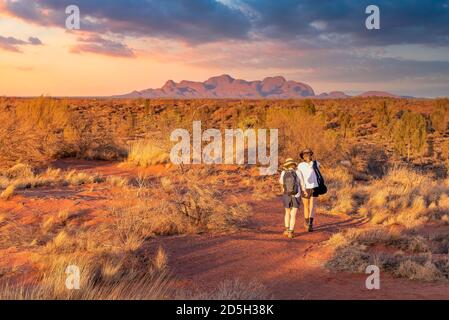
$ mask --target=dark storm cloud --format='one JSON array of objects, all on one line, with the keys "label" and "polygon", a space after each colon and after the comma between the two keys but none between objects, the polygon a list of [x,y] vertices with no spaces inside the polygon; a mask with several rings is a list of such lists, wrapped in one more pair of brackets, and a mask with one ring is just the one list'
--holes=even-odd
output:
[{"label": "dark storm cloud", "polygon": [[38,38],[32,37],[29,38],[28,41],[21,40],[13,37],[5,37],[0,35],[0,49],[13,52],[21,52],[21,46],[30,45],[41,45],[42,43]]},{"label": "dark storm cloud", "polygon": [[[3,0],[6,10],[12,14],[36,23],[47,25],[55,24],[64,27],[65,9],[68,5],[78,5],[83,16],[83,29],[98,32],[108,32],[130,36],[145,36],[177,39],[192,43],[199,43],[217,41],[225,39],[246,39],[253,35],[264,38],[296,39],[312,46],[337,46],[348,45],[355,46],[401,44],[446,44],[449,40],[449,0],[433,0],[429,1],[415,0],[321,0],[228,0],[226,5],[215,0],[78,0]],[[381,12],[381,30],[371,31],[365,29],[365,8],[371,4],[379,5]]]},{"label": "dark storm cloud", "polygon": [[[321,35],[334,34],[345,36],[346,41],[343,45],[377,45],[400,44],[446,44],[449,40],[449,0],[432,0],[428,1],[416,0],[359,0],[355,1],[345,0],[324,0],[320,1],[308,0],[241,0],[255,12],[258,18],[254,22],[254,27],[267,37],[272,37],[290,39],[294,38],[303,39],[316,38]],[[367,15],[365,11],[366,7],[372,4],[376,5],[380,8],[381,16],[381,29],[374,31],[365,29],[365,22]],[[313,27],[313,23],[320,20],[326,24],[324,29]]]},{"label": "dark storm cloud", "polygon": [[131,36],[148,36],[179,39],[191,43],[198,43],[214,41],[225,39],[241,39],[246,38],[251,27],[250,22],[240,10],[231,8],[214,0],[118,0],[114,1],[106,0],[99,0],[95,1],[89,0],[4,0],[6,9],[12,14],[27,20],[46,25],[51,24],[65,26],[65,8],[70,5],[77,5],[80,9],[83,20],[82,29],[100,32],[108,32]]}]

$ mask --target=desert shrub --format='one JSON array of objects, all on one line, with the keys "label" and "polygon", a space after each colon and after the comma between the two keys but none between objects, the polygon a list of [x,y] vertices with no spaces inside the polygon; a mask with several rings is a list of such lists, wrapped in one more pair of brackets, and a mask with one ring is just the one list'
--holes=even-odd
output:
[{"label": "desert shrub", "polygon": [[338,116],[338,121],[343,137],[345,138],[351,134],[355,124],[354,125],[353,117],[350,113],[346,112],[340,112]]},{"label": "desert shrub", "polygon": [[391,136],[394,118],[393,112],[391,111],[386,102],[385,100],[380,107],[377,107],[375,113],[374,117],[374,121],[376,124],[378,128],[381,135],[386,138],[390,138]]},{"label": "desert shrub", "polygon": [[121,158],[124,154],[122,137],[116,132],[112,132],[103,118],[93,109],[88,109],[81,112],[72,108],[67,101],[44,97],[34,99],[25,99],[15,102],[13,108],[0,110],[0,121],[2,125],[0,129],[0,165],[9,166],[17,162],[35,165],[40,165],[58,157],[76,156],[81,158],[113,160]]},{"label": "desert shrub", "polygon": [[148,182],[142,181],[135,187],[128,187],[120,191],[113,197],[110,212],[115,232],[120,236],[120,244],[127,247],[138,247],[146,238],[156,235],[167,235],[202,232],[207,231],[222,231],[236,228],[245,224],[250,214],[250,208],[245,204],[233,199],[225,199],[223,194],[215,190],[216,186],[208,184],[195,173],[189,172],[182,176],[164,177],[158,181]]},{"label": "desert shrub", "polygon": [[279,129],[279,153],[282,158],[291,157],[297,158],[300,150],[309,147],[313,149],[316,155],[320,159],[325,159],[329,162],[335,161],[339,159],[340,146],[340,142],[335,132],[325,129],[325,124],[323,119],[317,115],[316,116],[306,113],[300,109],[292,109],[272,108],[267,111],[267,126],[270,128],[275,128]]},{"label": "desert shrub", "polygon": [[438,99],[436,100],[435,101],[435,106],[430,116],[431,121],[433,129],[437,132],[441,134],[445,133],[447,129],[449,122],[449,117],[448,113],[449,109],[449,99]]},{"label": "desert shrub", "polygon": [[0,127],[0,167],[9,167],[18,162],[31,163],[39,163],[48,160],[51,155],[45,148],[41,132],[37,131],[31,123],[25,122],[12,112],[2,111],[0,114],[0,121],[2,125]]},{"label": "desert shrub", "polygon": [[67,124],[69,112],[67,102],[62,100],[42,96],[35,99],[26,100],[19,104],[16,109],[16,113],[19,118],[30,122],[41,130],[45,130],[48,128],[54,129],[55,128],[62,128]]},{"label": "desert shrub", "polygon": [[325,267],[332,270],[337,271],[355,272],[360,273],[364,272],[367,266],[370,265],[371,256],[366,252],[366,248],[362,246],[352,245],[346,245],[348,246],[343,246],[337,249],[336,250],[333,256],[330,260],[326,262]]},{"label": "desert shrub", "polygon": [[239,121],[238,126],[240,129],[245,130],[251,128],[256,128],[261,122],[258,116],[256,115],[250,115],[243,118]]},{"label": "desert shrub", "polygon": [[446,160],[446,164],[448,162],[449,158],[449,140],[446,140],[442,142],[441,149],[441,155],[444,160]]},{"label": "desert shrub", "polygon": [[75,113],[68,114],[68,122],[63,131],[62,137],[63,141],[62,146],[59,148],[57,156],[62,157],[72,156],[80,158],[100,160],[114,160],[121,159],[126,154],[125,150],[121,145],[122,134],[118,132],[113,133],[109,130],[105,129],[104,125],[100,123],[100,119],[97,119],[94,110],[85,111],[82,115]]},{"label": "desert shrub", "polygon": [[448,279],[449,279],[449,258],[446,256],[445,258],[438,260],[435,263],[435,265],[441,274]]},{"label": "desert shrub", "polygon": [[413,155],[422,155],[425,150],[427,134],[427,127],[425,118],[421,115],[410,111],[405,111],[402,115],[395,123],[393,127],[392,134],[393,141],[396,151],[401,155],[407,158],[408,162]]},{"label": "desert shrub", "polygon": [[[330,259],[326,262],[325,267],[331,270],[359,273],[365,272],[366,267],[371,264],[378,266],[381,270],[392,273],[393,275],[414,280],[428,281],[445,280],[447,277],[447,265],[445,261],[432,262],[432,253],[422,237],[416,236],[401,235],[400,233],[394,234],[383,228],[377,228],[363,230],[351,229],[334,235],[325,243],[334,248],[334,252]],[[413,255],[407,256],[400,251],[393,255],[386,253],[375,254],[368,249],[375,245],[384,245],[406,250]]]},{"label": "desert shrub", "polygon": [[238,199],[230,200],[224,204],[224,195],[219,191],[215,185],[211,185],[204,181],[203,177],[197,173],[192,171],[187,174],[177,177],[179,180],[174,179],[171,183],[164,182],[165,187],[164,191],[170,198],[167,205],[189,222],[188,224],[195,227],[198,230],[224,230],[240,226],[246,223],[250,213],[250,208],[244,203],[239,203]]},{"label": "desert shrub", "polygon": [[445,277],[436,266],[430,259],[426,259],[424,262],[420,262],[415,259],[406,259],[400,263],[398,269],[393,273],[397,276],[407,278],[412,280],[431,281],[443,280]]},{"label": "desert shrub", "polygon": [[411,236],[401,236],[394,239],[390,242],[390,245],[394,247],[398,248],[402,250],[414,253],[423,253],[430,252],[430,249],[427,243],[426,239],[425,239],[421,236],[417,235],[413,235]]},{"label": "desert shrub", "polygon": [[311,115],[315,115],[317,111],[315,105],[311,99],[304,99],[304,100],[301,105],[302,108],[304,112]]}]

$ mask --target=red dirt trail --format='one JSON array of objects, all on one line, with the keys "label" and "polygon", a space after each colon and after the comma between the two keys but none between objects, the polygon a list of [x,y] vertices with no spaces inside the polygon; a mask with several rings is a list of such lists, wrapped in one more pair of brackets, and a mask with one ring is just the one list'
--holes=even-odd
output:
[{"label": "red dirt trail", "polygon": [[211,289],[224,279],[256,280],[262,283],[274,299],[449,299],[449,284],[426,283],[394,278],[381,273],[381,284],[379,290],[368,290],[365,286],[366,274],[337,273],[326,270],[323,266],[330,254],[329,250],[321,244],[333,234],[345,228],[361,226],[363,221],[348,218],[319,214],[316,218],[316,231],[312,233],[305,232],[300,218],[296,220],[299,226],[296,239],[289,240],[282,236],[282,217],[280,201],[274,199],[257,206],[250,226],[245,230],[229,235],[206,235],[175,237],[159,239],[158,243],[166,250],[169,256],[169,264],[176,276],[199,288]]}]

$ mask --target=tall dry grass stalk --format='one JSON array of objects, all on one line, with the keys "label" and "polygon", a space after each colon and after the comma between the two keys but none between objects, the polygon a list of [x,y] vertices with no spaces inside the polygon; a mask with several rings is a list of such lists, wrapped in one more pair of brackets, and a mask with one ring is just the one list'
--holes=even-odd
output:
[{"label": "tall dry grass stalk", "polygon": [[16,189],[14,185],[10,185],[0,194],[0,198],[6,201],[11,199],[14,196],[15,192]]},{"label": "tall dry grass stalk", "polygon": [[159,144],[154,141],[150,140],[139,140],[131,143],[128,154],[127,158],[127,162],[133,165],[141,167],[147,167],[151,165],[162,164],[168,163],[169,159],[169,153]]}]

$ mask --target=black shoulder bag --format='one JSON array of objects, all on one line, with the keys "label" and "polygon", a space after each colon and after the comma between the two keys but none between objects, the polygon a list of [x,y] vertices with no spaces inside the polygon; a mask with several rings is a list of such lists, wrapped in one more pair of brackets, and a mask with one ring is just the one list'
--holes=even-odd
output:
[{"label": "black shoulder bag", "polygon": [[316,161],[313,161],[313,168],[317,178],[318,186],[319,187],[314,188],[314,195],[319,196],[317,195],[322,195],[326,194],[328,190],[323,177],[319,169]]}]

